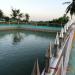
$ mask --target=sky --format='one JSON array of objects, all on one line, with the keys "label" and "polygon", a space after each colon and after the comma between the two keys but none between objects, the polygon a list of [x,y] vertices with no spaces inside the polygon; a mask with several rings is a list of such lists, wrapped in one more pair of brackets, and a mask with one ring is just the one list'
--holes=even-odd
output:
[{"label": "sky", "polygon": [[15,9],[20,9],[22,13],[28,13],[30,16],[30,20],[39,21],[39,20],[42,21],[43,20],[44,21],[51,20],[55,18],[57,18],[63,16],[63,15],[65,12],[66,8],[68,5],[69,4],[64,4],[63,6],[63,2],[71,1],[73,0],[0,0],[0,9],[3,10],[4,14],[8,16],[11,14],[11,8],[15,8],[13,9],[17,8]]}]

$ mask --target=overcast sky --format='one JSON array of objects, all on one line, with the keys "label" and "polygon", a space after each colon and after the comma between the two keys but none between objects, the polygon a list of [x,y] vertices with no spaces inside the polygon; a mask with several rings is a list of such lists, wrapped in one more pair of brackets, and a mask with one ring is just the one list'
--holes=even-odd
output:
[{"label": "overcast sky", "polygon": [[22,10],[20,11],[24,13],[29,13],[30,14],[30,18],[33,20],[50,20],[54,18],[56,18],[62,16],[65,12],[66,8],[68,5],[69,4],[63,5],[63,2],[71,1],[73,0],[0,0],[0,9],[3,10],[3,13],[4,11],[6,15],[10,15],[11,11],[11,9],[12,7],[18,9]]}]

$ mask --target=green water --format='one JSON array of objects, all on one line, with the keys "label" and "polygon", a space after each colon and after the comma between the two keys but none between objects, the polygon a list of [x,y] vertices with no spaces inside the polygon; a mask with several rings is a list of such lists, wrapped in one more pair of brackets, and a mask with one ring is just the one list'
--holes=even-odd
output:
[{"label": "green water", "polygon": [[75,75],[75,39],[73,42],[72,49],[70,57],[69,65],[67,75]]},{"label": "green water", "polygon": [[44,26],[35,26],[27,24],[0,24],[0,28],[7,28],[12,27],[17,28],[15,27],[22,28],[28,28],[37,29],[41,29],[54,30],[61,30],[61,27],[56,27]]},{"label": "green water", "polygon": [[0,31],[0,75],[30,75],[32,71],[34,63],[36,59],[37,58],[38,58],[41,72],[44,67],[44,60],[45,52],[47,49],[50,41],[54,42],[55,36],[57,34],[51,33],[46,33],[42,32],[38,33],[39,32],[22,31],[8,31],[10,32],[6,31]]}]

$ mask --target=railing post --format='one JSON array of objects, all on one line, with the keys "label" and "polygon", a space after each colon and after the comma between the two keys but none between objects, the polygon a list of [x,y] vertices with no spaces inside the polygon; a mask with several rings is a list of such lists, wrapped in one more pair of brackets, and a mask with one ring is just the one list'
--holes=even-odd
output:
[{"label": "railing post", "polygon": [[50,64],[52,56],[51,47],[51,42],[45,56],[45,71],[44,75],[48,74],[49,72],[50,74]]},{"label": "railing post", "polygon": [[54,57],[58,57],[59,45],[59,40],[58,31],[57,33],[54,45],[54,50],[55,48],[54,53]]},{"label": "railing post", "polygon": [[64,72],[63,63],[63,57],[62,55],[62,59],[61,68],[61,75],[65,74],[62,72]]},{"label": "railing post", "polygon": [[31,75],[40,75],[40,71],[38,61],[38,59],[37,59],[34,65],[33,71],[32,71]]},{"label": "railing post", "polygon": [[62,27],[59,38],[59,48],[61,48],[63,41],[63,32],[64,32]]}]

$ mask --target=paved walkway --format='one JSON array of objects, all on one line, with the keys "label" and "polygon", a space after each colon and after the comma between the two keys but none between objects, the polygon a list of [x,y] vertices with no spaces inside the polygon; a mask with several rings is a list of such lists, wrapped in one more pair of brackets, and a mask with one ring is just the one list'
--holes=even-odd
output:
[{"label": "paved walkway", "polygon": [[67,73],[67,75],[75,75],[75,39],[73,42],[72,49],[70,57],[69,65]]},{"label": "paved walkway", "polygon": [[[69,64],[68,68],[67,75],[75,75],[75,32],[74,34],[74,38],[72,46],[72,51],[71,52]],[[75,26],[73,26],[73,27],[75,31]]]}]

